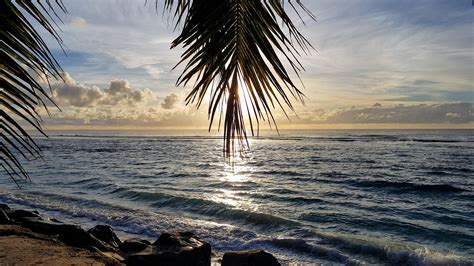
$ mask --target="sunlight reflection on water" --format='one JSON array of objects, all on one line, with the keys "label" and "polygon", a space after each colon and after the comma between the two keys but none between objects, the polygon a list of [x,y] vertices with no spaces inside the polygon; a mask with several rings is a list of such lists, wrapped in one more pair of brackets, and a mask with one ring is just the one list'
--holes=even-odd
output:
[{"label": "sunlight reflection on water", "polygon": [[[250,181],[249,173],[246,170],[245,173],[242,173],[242,170],[235,170],[234,168],[234,171],[227,171],[224,173],[224,177],[220,180],[224,181],[233,182],[231,183],[239,182],[243,182]],[[238,168],[242,168],[240,165]]]},{"label": "sunlight reflection on water", "polygon": [[221,182],[225,183],[229,188],[220,189],[219,192],[209,197],[209,199],[215,202],[228,205],[238,209],[257,211],[258,207],[248,196],[241,196],[243,191],[244,192],[248,191],[248,187],[242,184],[253,181],[252,174],[255,170],[254,168],[248,165],[249,158],[237,158],[233,165],[226,165],[221,173],[219,173],[218,178]]},{"label": "sunlight reflection on water", "polygon": [[245,182],[249,182],[253,181],[252,179],[252,175],[255,171],[254,167],[250,166],[249,163],[252,159],[251,157],[236,157],[234,162],[231,164],[226,164],[222,172],[222,176],[220,179],[221,181],[226,182],[234,183]]}]

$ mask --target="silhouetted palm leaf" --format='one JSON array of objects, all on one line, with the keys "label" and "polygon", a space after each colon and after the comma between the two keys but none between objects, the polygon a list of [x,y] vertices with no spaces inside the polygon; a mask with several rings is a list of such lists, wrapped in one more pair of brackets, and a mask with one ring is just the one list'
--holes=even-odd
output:
[{"label": "silhouetted palm leaf", "polygon": [[[290,1],[272,0],[265,1],[253,0],[232,0],[180,1],[167,0],[164,5],[171,10],[175,8],[173,13],[177,19],[177,23],[183,22],[183,28],[180,34],[172,43],[172,48],[181,45],[186,49],[179,63],[187,62],[183,72],[177,81],[177,85],[185,85],[190,81],[196,82],[186,99],[187,104],[194,103],[199,107],[209,91],[210,98],[208,113],[210,121],[209,131],[218,112],[219,114],[219,128],[223,116],[224,120],[224,152],[226,156],[236,153],[235,141],[239,142],[242,152],[249,146],[243,141],[247,139],[244,113],[246,112],[252,135],[255,135],[254,124],[259,128],[260,120],[266,120],[276,126],[272,111],[277,105],[284,111],[284,104],[292,110],[291,96],[303,102],[303,94],[294,84],[284,66],[285,60],[297,75],[303,68],[298,60],[299,50],[307,51],[310,45],[297,29],[284,9],[284,3],[288,2],[298,14],[298,10]],[[300,1],[297,1],[299,7],[312,16]]]},{"label": "silhouetted palm leaf", "polygon": [[44,41],[30,21],[34,21],[48,32],[61,44],[62,41],[51,23],[54,15],[58,18],[54,10],[53,5],[66,12],[65,8],[61,1],[56,0],[55,2],[45,1],[34,4],[30,1],[0,1],[0,103],[1,107],[0,114],[1,142],[0,146],[1,166],[6,173],[17,183],[17,178],[29,178],[27,172],[23,169],[18,154],[28,160],[41,157],[41,150],[19,121],[22,120],[42,134],[46,136],[41,127],[42,120],[36,109],[40,107],[47,109],[45,101],[51,101],[47,91],[36,80],[36,76],[42,76],[47,79],[53,77],[59,79],[61,68],[55,60]]}]

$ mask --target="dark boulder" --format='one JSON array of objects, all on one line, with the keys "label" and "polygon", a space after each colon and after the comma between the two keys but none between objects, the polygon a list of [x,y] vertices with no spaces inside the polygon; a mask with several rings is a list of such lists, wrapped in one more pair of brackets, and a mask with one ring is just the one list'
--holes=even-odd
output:
[{"label": "dark boulder", "polygon": [[106,225],[97,225],[87,231],[89,233],[98,239],[106,243],[115,248],[119,248],[119,247],[122,243],[122,242],[118,237],[110,226]]},{"label": "dark boulder", "polygon": [[60,223],[57,223],[50,220],[45,220],[40,217],[23,217],[20,223],[22,227],[27,228],[34,232],[43,234],[48,235],[58,235],[61,233],[62,227],[65,224]]},{"label": "dark boulder", "polygon": [[125,264],[128,266],[141,266],[164,265],[170,265],[163,262],[162,253],[157,247],[150,245],[145,248],[146,249],[139,251],[141,252],[131,254],[127,256],[126,255]]},{"label": "dark boulder", "polygon": [[191,232],[166,232],[161,234],[159,238],[152,244],[158,247],[169,258],[171,263],[175,258],[178,262],[178,258],[183,259],[183,264],[179,265],[190,265],[189,262],[195,262],[191,265],[210,265],[211,255],[211,248],[210,244],[200,239]]},{"label": "dark boulder", "polygon": [[210,265],[211,259],[211,248],[210,244],[200,239],[192,233],[188,232],[171,232],[169,233],[164,233],[150,246],[140,252],[129,255],[126,261],[126,265],[177,265],[175,266],[186,265]]},{"label": "dark boulder", "polygon": [[223,257],[221,264],[223,266],[279,266],[280,264],[276,258],[273,255],[262,250],[249,250],[247,251],[236,251],[226,252]]},{"label": "dark boulder", "polygon": [[55,221],[41,219],[40,217],[27,217],[22,219],[21,226],[22,226],[31,230],[34,232],[57,237],[60,240],[66,244],[77,247],[91,248],[93,247],[98,249],[102,251],[115,251],[116,249],[107,243],[98,239],[77,225],[70,224],[66,224],[59,222],[53,222]]},{"label": "dark boulder", "polygon": [[61,241],[69,245],[79,247],[94,247],[102,251],[114,251],[117,249],[98,239],[77,225],[63,224],[61,227],[61,231],[58,236]]},{"label": "dark boulder", "polygon": [[4,210],[10,219],[16,222],[21,222],[26,219],[29,218],[34,218],[41,219],[41,217],[36,213],[30,211],[22,210]]},{"label": "dark boulder", "polygon": [[128,239],[123,242],[119,247],[122,252],[127,253],[134,252],[138,252],[143,250],[152,244],[149,241],[136,238],[131,238],[133,239]]}]

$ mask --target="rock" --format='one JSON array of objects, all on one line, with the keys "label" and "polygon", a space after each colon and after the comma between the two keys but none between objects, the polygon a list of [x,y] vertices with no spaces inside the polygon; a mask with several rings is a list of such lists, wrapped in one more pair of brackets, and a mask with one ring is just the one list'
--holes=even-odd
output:
[{"label": "rock", "polygon": [[42,218],[37,214],[33,212],[24,210],[4,210],[10,219],[16,222],[21,222],[27,218],[31,218],[34,217],[40,219]]},{"label": "rock", "polygon": [[210,265],[211,261],[211,248],[210,244],[200,239],[191,232],[172,232],[168,233],[164,233],[151,245],[140,252],[129,255],[125,262],[128,265],[174,265],[178,266],[183,265]]},{"label": "rock", "polygon": [[0,203],[0,209],[3,210],[10,210],[9,206],[6,204]]},{"label": "rock", "polygon": [[[0,225],[0,237],[5,236],[26,237],[26,238],[44,240],[52,242],[59,242],[58,240],[53,237],[33,232],[27,228],[14,224],[8,224],[10,225],[3,224],[5,225]],[[0,265],[3,265],[2,261],[3,257],[0,256]],[[2,251],[0,248],[0,254]]]},{"label": "rock", "polygon": [[226,252],[223,256],[221,265],[224,266],[279,266],[280,264],[276,258],[273,255],[262,250],[249,250],[247,251],[236,251]]},{"label": "rock", "polygon": [[54,222],[50,220],[44,220],[39,217],[27,217],[22,219],[21,225],[24,227],[29,229],[34,232],[43,234],[57,236],[58,239],[67,244],[72,246],[79,247],[94,247],[102,251],[114,251],[118,249],[116,248],[99,239],[98,239],[77,225],[67,224]]},{"label": "rock", "polygon": [[100,240],[95,237],[77,225],[63,224],[61,227],[61,231],[58,237],[61,241],[69,245],[79,247],[95,247],[102,251],[115,251],[115,248]]},{"label": "rock", "polygon": [[43,234],[48,235],[59,235],[61,232],[63,223],[58,223],[48,220],[44,220],[40,217],[26,217],[21,220],[20,224],[25,228],[27,228],[34,232]]},{"label": "rock", "polygon": [[88,230],[88,234],[89,233],[98,239],[106,243],[115,248],[119,248],[119,247],[122,243],[122,242],[114,232],[112,228],[110,226],[106,225],[96,225],[96,226]]},{"label": "rock", "polygon": [[131,238],[133,239],[128,239],[123,242],[119,247],[121,251],[125,253],[134,252],[138,252],[143,250],[152,244],[149,241],[136,238]]},{"label": "rock", "polygon": [[183,265],[190,265],[190,262],[193,262],[192,265],[210,265],[211,257],[211,248],[210,244],[200,239],[191,232],[172,232],[168,233],[166,232],[161,234],[159,238],[152,244],[156,246],[166,254],[169,254],[170,263],[174,261],[174,260],[179,261],[178,258],[183,260]]},{"label": "rock", "polygon": [[167,265],[162,260],[160,249],[156,247],[151,245],[149,246],[137,253],[134,253],[130,255],[126,256],[125,263],[128,266],[142,266],[163,265]]},{"label": "rock", "polygon": [[0,209],[0,224],[11,224],[13,223],[3,209]]}]

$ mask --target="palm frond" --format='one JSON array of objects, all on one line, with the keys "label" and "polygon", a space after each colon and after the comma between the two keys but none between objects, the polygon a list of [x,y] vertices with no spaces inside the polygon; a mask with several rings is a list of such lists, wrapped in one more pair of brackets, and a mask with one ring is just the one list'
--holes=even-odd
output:
[{"label": "palm frond", "polygon": [[283,5],[287,1],[299,16],[300,9],[315,18],[299,0],[296,6],[290,1],[272,0],[208,0],[204,1],[166,0],[165,5],[177,18],[177,23],[185,20],[181,33],[172,43],[172,47],[183,46],[185,50],[178,65],[186,62],[183,72],[177,81],[177,85],[187,85],[191,80],[195,84],[186,99],[186,104],[195,103],[198,109],[206,96],[210,95],[208,114],[210,122],[209,129],[210,131],[217,113],[219,113],[219,129],[223,118],[224,145],[223,152],[228,157],[236,152],[235,142],[239,142],[240,150],[244,151],[248,148],[247,135],[245,125],[250,125],[251,134],[255,135],[254,126],[258,129],[261,121],[266,121],[278,129],[272,112],[278,105],[286,114],[285,106],[294,112],[291,98],[303,102],[304,95],[295,85],[285,67],[285,61],[299,78],[299,72],[304,69],[299,60],[300,51],[307,52],[312,46],[296,28]]},{"label": "palm frond", "polygon": [[25,124],[19,121],[24,121],[38,132],[46,136],[41,126],[42,120],[37,110],[39,108],[43,108],[48,111],[46,101],[53,103],[48,92],[37,80],[36,76],[42,76],[47,79],[52,78],[61,79],[60,74],[62,70],[44,41],[32,23],[36,23],[54,37],[62,47],[62,41],[56,30],[55,19],[60,19],[55,9],[67,12],[62,2],[58,0],[52,2],[48,0],[42,3],[38,1],[35,5],[32,1],[20,0],[14,2],[10,1],[0,1],[0,59],[0,117],[1,139],[0,148],[1,164],[2,168],[17,184],[18,178],[30,179],[22,165],[20,157],[29,160],[41,157],[41,150],[25,128]]}]

